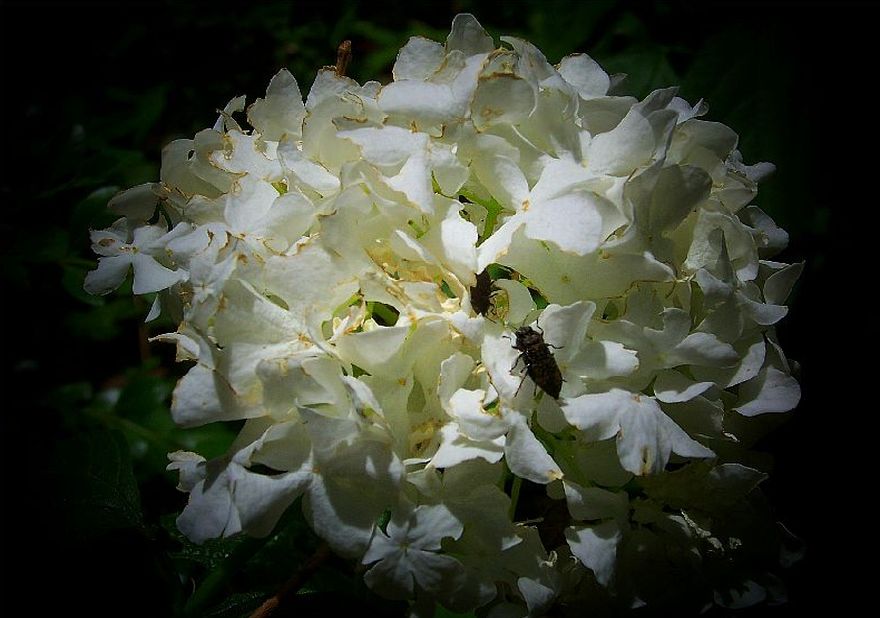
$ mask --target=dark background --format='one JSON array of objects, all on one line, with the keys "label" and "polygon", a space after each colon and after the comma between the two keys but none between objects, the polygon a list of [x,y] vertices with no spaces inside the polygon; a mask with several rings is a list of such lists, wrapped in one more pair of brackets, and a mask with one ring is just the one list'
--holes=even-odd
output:
[{"label": "dark background", "polygon": [[[855,376],[859,350],[868,349],[876,313],[870,298],[872,264],[857,253],[870,247],[868,213],[876,207],[873,141],[876,69],[876,11],[868,5],[819,3],[585,2],[340,2],[244,3],[226,6],[170,3],[2,3],[2,162],[0,184],[0,302],[3,312],[1,437],[7,464],[2,502],[4,567],[2,607],[85,609],[92,615],[173,615],[189,597],[193,587],[230,552],[240,557],[240,572],[217,583],[229,607],[200,610],[211,616],[236,616],[254,607],[312,553],[302,530],[258,553],[245,543],[198,548],[182,544],[169,517],[185,504],[164,468],[164,452],[181,448],[220,454],[233,433],[225,426],[180,433],[169,422],[166,401],[179,370],[165,346],[146,346],[145,337],[169,325],[142,326],[148,305],[124,291],[98,300],[81,292],[82,278],[94,266],[87,231],[113,222],[103,207],[117,189],[156,179],[162,145],[213,124],[218,109],[235,95],[262,96],[271,76],[284,65],[294,73],[305,95],[319,66],[335,63],[335,47],[345,37],[353,40],[354,57],[348,73],[356,79],[388,81],[396,52],[412,33],[444,40],[455,12],[472,11],[492,35],[515,34],[533,41],[554,63],[569,52],[588,52],[610,72],[629,72],[628,91],[642,97],[653,88],[677,84],[690,103],[704,97],[711,107],[707,118],[727,123],[739,133],[746,162],[773,161],[779,172],[763,184],[757,201],[792,237],[782,261],[807,260],[790,312],[778,330],[784,350],[800,364],[804,398],[798,410],[759,446],[775,456],[776,468],[764,488],[782,521],[807,542],[807,558],[787,575],[792,603],[785,607],[751,609],[745,615],[793,616],[818,608],[842,610],[860,599],[861,590],[851,576],[850,552],[861,552],[874,534],[868,509],[859,502],[876,474],[861,462],[853,441],[868,430],[872,384]],[[338,564],[341,576],[319,575],[316,590],[294,615],[358,608],[366,616],[400,609],[374,600],[355,584],[357,577]],[[118,401],[101,395],[114,388]]]}]

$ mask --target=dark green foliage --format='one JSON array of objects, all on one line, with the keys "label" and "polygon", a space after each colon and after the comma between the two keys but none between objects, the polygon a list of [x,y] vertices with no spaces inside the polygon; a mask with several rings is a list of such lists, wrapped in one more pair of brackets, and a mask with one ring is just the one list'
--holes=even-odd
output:
[{"label": "dark green foliage", "polygon": [[126,528],[142,528],[144,524],[138,488],[132,469],[128,449],[121,435],[105,429],[96,428],[86,432],[81,432],[59,446],[57,454],[59,465],[53,466],[49,484],[56,490],[49,495],[49,500],[66,514],[71,533],[95,536]]}]

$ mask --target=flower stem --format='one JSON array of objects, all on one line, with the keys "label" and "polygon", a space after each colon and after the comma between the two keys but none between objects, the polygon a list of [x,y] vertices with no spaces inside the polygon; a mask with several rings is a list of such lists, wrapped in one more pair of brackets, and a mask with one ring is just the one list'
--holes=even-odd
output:
[{"label": "flower stem", "polygon": [[275,610],[299,591],[299,590],[332,554],[328,545],[322,544],[304,565],[289,578],[277,593],[268,599],[256,610],[251,614],[249,618],[267,618],[272,615]]},{"label": "flower stem", "polygon": [[502,209],[500,204],[496,200],[492,199],[488,204],[482,204],[488,210],[483,233],[477,243],[480,244],[493,233],[496,223],[498,215]]},{"label": "flower stem", "polygon": [[514,475],[513,481],[511,487],[511,492],[510,496],[511,500],[509,514],[512,521],[514,520],[518,500],[522,483],[522,478]]},{"label": "flower stem", "polygon": [[220,595],[226,592],[227,584],[240,570],[243,566],[265,543],[270,537],[263,539],[248,538],[244,540],[232,550],[226,558],[212,571],[208,575],[196,589],[184,607],[183,615],[188,618],[204,615],[206,608]]},{"label": "flower stem", "polygon": [[338,76],[345,76],[347,69],[352,57],[352,44],[351,40],[345,40],[340,43],[337,52],[337,61],[335,67],[335,71]]}]

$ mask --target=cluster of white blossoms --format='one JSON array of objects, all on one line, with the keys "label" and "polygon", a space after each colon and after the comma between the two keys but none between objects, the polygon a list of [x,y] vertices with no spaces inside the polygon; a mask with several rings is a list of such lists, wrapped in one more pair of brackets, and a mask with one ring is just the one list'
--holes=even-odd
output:
[{"label": "cluster of white blossoms", "polygon": [[[777,527],[756,488],[766,476],[753,463],[747,417],[789,411],[801,394],[773,331],[802,267],[769,260],[787,244],[787,234],[751,202],[770,164],[744,165],[732,129],[701,118],[707,107],[678,99],[674,88],[655,91],[643,100],[608,93],[617,83],[589,55],[572,54],[553,67],[531,43],[507,36],[500,48],[471,15],[457,16],[445,44],[414,36],[398,53],[391,84],[357,83],[328,67],[319,72],[305,102],[293,76],[283,69],[271,80],[266,96],[246,108],[248,129],[234,117],[244,110],[244,96],[230,101],[214,126],[165,147],[160,182],[132,188],[115,197],[109,207],[122,216],[110,229],[91,233],[100,261],[84,286],[95,295],[111,292],[133,271],[134,294],[158,293],[149,318],[166,311],[180,327],[155,339],[176,344],[178,360],[194,363],[173,392],[172,417],[185,428],[218,421],[245,421],[227,455],[209,461],[190,451],[170,455],[190,500],[177,525],[193,541],[236,534],[266,535],[295,501],[314,530],[336,553],[364,564],[366,583],[381,595],[463,611],[487,605],[491,617],[541,615],[556,604],[601,607],[692,602],[741,606],[778,595],[773,574],[748,570]],[[526,326],[539,338],[526,352],[544,352],[540,362],[519,353],[516,329]]]}]

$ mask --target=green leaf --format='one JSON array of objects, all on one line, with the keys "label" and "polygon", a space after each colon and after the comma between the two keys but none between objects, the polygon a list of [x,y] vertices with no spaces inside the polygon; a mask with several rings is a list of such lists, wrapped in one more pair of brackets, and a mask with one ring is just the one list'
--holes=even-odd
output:
[{"label": "green leaf", "polygon": [[139,491],[133,472],[127,444],[119,433],[100,428],[93,428],[59,444],[55,462],[49,473],[55,487],[57,505],[66,515],[67,522],[76,533],[97,536],[114,530],[144,526]]},{"label": "green leaf", "polygon": [[205,618],[238,618],[248,616],[261,605],[267,596],[266,592],[251,591],[251,592],[234,593],[228,596],[219,604],[203,614]]},{"label": "green leaf", "polygon": [[299,499],[287,509],[275,529],[276,531],[246,565],[245,574],[248,580],[257,583],[279,586],[303,565],[316,550],[319,545],[319,540],[311,530],[302,513],[301,503]]},{"label": "green leaf", "polygon": [[94,392],[90,383],[83,381],[62,385],[53,389],[47,394],[46,399],[47,404],[53,409],[58,410],[64,414],[79,414],[84,402],[90,402],[94,397]]},{"label": "green leaf", "polygon": [[100,299],[102,303],[83,311],[72,311],[65,317],[66,331],[79,339],[98,341],[108,341],[121,336],[123,332],[123,322],[137,317],[143,318],[143,312],[133,303],[131,298],[126,298],[123,292],[117,292],[118,296],[104,297]]},{"label": "green leaf", "polygon": [[76,204],[71,211],[70,228],[75,234],[81,234],[84,240],[88,240],[88,228],[101,229],[109,226],[118,216],[107,208],[108,202],[121,188],[115,185],[108,185],[99,188],[91,192],[87,197]]},{"label": "green leaf", "polygon": [[447,609],[440,605],[438,605],[434,614],[434,618],[476,618],[476,614],[474,612],[462,613],[457,613]]},{"label": "green leaf", "polygon": [[112,413],[101,416],[101,420],[122,431],[129,443],[139,479],[144,480],[153,476],[164,474],[168,463],[167,453],[177,450],[195,451],[209,459],[225,454],[237,434],[229,425],[216,423],[193,429],[181,429],[173,421],[169,408],[170,398],[175,382],[174,378],[158,374],[152,367],[147,366],[130,371]]},{"label": "green leaf", "polygon": [[105,302],[103,298],[89,294],[83,288],[83,283],[86,275],[89,269],[82,265],[66,263],[62,265],[62,273],[61,280],[62,286],[68,294],[80,301],[91,306],[96,307],[102,306]]},{"label": "green leaf", "polygon": [[[208,459],[220,456],[227,452],[238,433],[228,424],[214,423],[206,426],[189,429],[182,429],[175,427],[178,442],[183,449],[197,452]],[[170,419],[170,411],[166,411],[167,418]]]},{"label": "green leaf", "polygon": [[120,394],[116,407],[117,413],[130,419],[141,422],[148,419],[157,412],[162,412],[164,416],[170,416],[165,403],[169,397],[173,388],[174,380],[159,376],[140,369],[130,372],[126,383]]},{"label": "green leaf", "polygon": [[654,90],[677,85],[679,81],[679,77],[669,61],[669,55],[667,49],[657,46],[653,46],[615,54],[607,57],[603,57],[598,60],[609,73],[625,73],[627,76],[620,89],[627,94],[631,94],[641,99]]},{"label": "green leaf", "polygon": [[58,227],[54,227],[46,230],[39,236],[38,242],[34,243],[32,238],[19,239],[21,243],[27,243],[31,250],[22,254],[28,256],[29,261],[40,263],[53,263],[58,262],[64,259],[68,253],[69,245],[68,232]]},{"label": "green leaf", "polygon": [[133,92],[116,88],[108,91],[107,96],[110,102],[117,106],[121,113],[115,115],[113,123],[102,123],[102,137],[109,139],[132,136],[138,143],[145,139],[164,111],[169,85],[165,84],[160,84],[148,89]]},{"label": "green leaf", "polygon": [[[531,31],[523,35],[540,49],[551,63],[559,62],[564,56],[580,51],[590,51],[582,49],[583,43],[592,37],[595,28],[602,24],[602,18],[614,8],[614,3],[607,0],[593,0],[589,2],[572,3],[568,0],[546,0],[532,7],[527,19]],[[560,28],[560,15],[565,15],[566,27]]]}]

